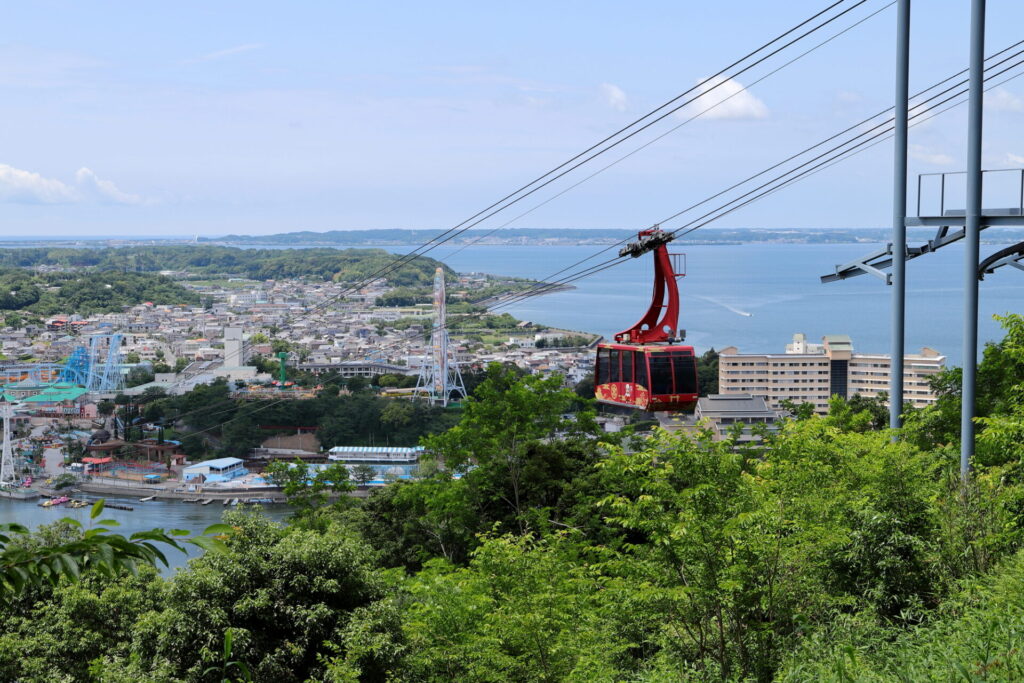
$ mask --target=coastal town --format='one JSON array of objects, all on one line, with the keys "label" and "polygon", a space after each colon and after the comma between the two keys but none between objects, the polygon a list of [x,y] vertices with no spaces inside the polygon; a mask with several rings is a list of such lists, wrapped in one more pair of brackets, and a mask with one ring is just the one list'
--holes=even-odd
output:
[{"label": "coastal town", "polygon": [[[435,351],[438,311],[433,302],[386,305],[400,289],[384,279],[354,291],[342,283],[304,278],[259,281],[230,275],[200,279],[193,272],[165,271],[158,274],[195,293],[202,303],[192,306],[145,301],[116,312],[58,314],[28,322],[25,315],[9,314],[0,334],[0,378],[12,433],[5,484],[17,483],[7,496],[73,503],[63,488],[87,494],[199,503],[285,502],[279,484],[260,474],[274,460],[299,460],[314,468],[336,462],[352,469],[362,489],[413,476],[421,447],[375,447],[316,441],[316,425],[278,429],[235,457],[223,457],[206,441],[199,453],[188,447],[189,424],[179,419],[146,419],[137,412],[155,399],[187,396],[201,387],[218,385],[237,403],[313,401],[326,385],[345,395],[362,388],[391,401],[434,400],[425,386]],[[455,311],[442,324],[446,357],[461,380],[495,362],[524,374],[558,374],[573,388],[593,371],[593,350],[599,335],[547,327],[489,312],[487,308],[524,286],[523,281],[473,273],[451,275],[447,300]],[[482,305],[462,303],[479,301],[481,293],[490,294]]]}]

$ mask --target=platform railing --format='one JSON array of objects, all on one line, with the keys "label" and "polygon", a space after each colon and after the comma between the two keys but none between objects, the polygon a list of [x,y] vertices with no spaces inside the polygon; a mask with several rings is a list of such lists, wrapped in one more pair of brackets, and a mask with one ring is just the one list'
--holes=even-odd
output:
[{"label": "platform railing", "polygon": [[[916,216],[923,217],[964,216],[964,207],[966,171],[955,172],[928,173],[918,174]],[[994,169],[982,171],[983,179],[983,190],[988,196],[983,196],[983,207],[992,207],[983,209],[985,215],[1024,216],[1024,168],[1017,169]],[[937,211],[928,209],[934,206],[937,198]]]}]

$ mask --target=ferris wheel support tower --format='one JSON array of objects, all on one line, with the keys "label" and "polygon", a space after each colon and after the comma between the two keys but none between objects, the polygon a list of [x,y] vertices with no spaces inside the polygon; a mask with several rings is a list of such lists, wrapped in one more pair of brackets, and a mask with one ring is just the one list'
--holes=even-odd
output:
[{"label": "ferris wheel support tower", "polygon": [[456,358],[450,348],[446,317],[446,303],[445,276],[443,268],[439,267],[435,271],[433,304],[435,313],[431,339],[431,358],[429,363],[424,363],[417,384],[417,393],[427,395],[433,403],[446,406],[453,396],[456,400],[467,397]]}]

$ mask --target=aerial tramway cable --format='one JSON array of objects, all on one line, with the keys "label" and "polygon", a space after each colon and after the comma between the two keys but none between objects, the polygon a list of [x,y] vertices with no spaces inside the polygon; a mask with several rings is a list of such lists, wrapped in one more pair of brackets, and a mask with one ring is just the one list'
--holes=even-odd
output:
[{"label": "aerial tramway cable", "polygon": [[[848,0],[837,1],[735,61],[709,78],[684,91],[667,102],[610,135],[465,220],[428,241],[398,261],[387,266],[354,287],[354,291],[398,268],[415,258],[427,253],[536,192],[595,158],[605,153],[696,100],[717,89],[727,81],[733,79],[849,13],[870,0],[857,0],[850,6],[800,35],[705,89],[701,89],[702,85],[712,79],[722,77],[726,72],[742,63],[840,5]],[[695,91],[699,91],[697,95],[677,105],[680,100]],[[654,119],[643,123],[654,115]],[[625,133],[638,125],[637,129]]]},{"label": "aerial tramway cable", "polygon": [[[864,131],[824,153],[781,174],[764,184],[673,230],[674,234],[686,235],[728,214],[789,186],[876,145],[891,137],[892,126],[876,132],[892,122],[891,118]],[[484,312],[467,314],[468,318],[480,317],[523,300],[548,293],[555,288],[593,275],[624,262],[626,258],[617,256],[551,282],[549,277],[533,289],[512,295]],[[911,127],[916,126],[963,103],[963,101],[944,106],[967,92],[961,89],[944,99],[923,109],[923,105],[963,85],[965,80],[934,95],[912,106]],[[752,180],[877,118],[891,110],[887,109],[845,129],[766,169],[669,217],[665,222]],[[990,81],[1024,64],[1024,60],[1018,60],[1005,68],[986,76],[986,81]],[[966,72],[961,71],[911,96],[915,99]],[[1023,54],[1024,50],[1019,51],[986,67],[986,71],[990,71]],[[1024,41],[1020,41],[990,56],[986,61],[990,61],[1022,45]],[[1019,73],[990,86],[985,90],[990,90],[1023,75]],[[403,340],[383,346],[380,350],[396,347],[408,340]],[[610,248],[606,248],[576,264],[587,261]],[[555,275],[574,267],[570,266],[559,271]]]},{"label": "aerial tramway cable", "polygon": [[[838,0],[785,31],[717,72],[709,78],[693,86],[523,186],[453,227],[441,233],[395,261],[379,269],[359,282],[346,286],[342,291],[304,311],[300,319],[325,309],[333,303],[398,269],[529,196],[576,169],[628,140],[662,120],[718,88],[727,81],[741,75],[839,19],[871,0],[857,0],[849,6],[727,76],[731,69],[740,65],[848,1]],[[890,3],[768,74],[774,73],[888,7]],[[702,86],[710,80],[723,76],[721,81],[703,90]],[[252,347],[247,341],[243,346],[243,354]],[[679,103],[696,90],[698,94]],[[286,329],[292,325],[286,323]]]},{"label": "aerial tramway cable", "polygon": [[[780,186],[757,195],[754,199],[758,199],[809,174],[841,160],[851,149],[840,151],[833,157],[794,178],[786,180],[786,176],[800,171],[823,157],[870,135],[869,139],[858,142],[856,148],[890,132],[891,128],[874,135],[869,133],[891,123],[891,117],[822,154],[793,168],[752,190],[731,200],[698,218],[672,231],[673,234],[687,234],[739,208],[735,207],[704,222],[699,222],[719,211],[725,211],[728,206],[773,183],[782,181]],[[548,293],[555,288],[600,272],[623,261],[622,257],[615,257],[553,281],[553,277],[596,257],[618,245],[612,245],[557,272],[536,285],[535,290],[516,294],[496,305],[494,309],[502,308],[530,297]],[[662,220],[659,224],[667,222],[757,178],[837,138],[870,122],[892,109],[888,108],[761,171]],[[922,105],[963,85],[967,81],[961,81],[956,85],[935,94],[913,106],[911,120],[915,119],[964,94],[966,90],[961,89],[953,95],[926,109],[921,110]],[[999,76],[1021,65],[1024,61],[1018,61],[1003,69],[986,77],[986,81]],[[987,67],[987,72],[1022,54],[1022,50]],[[913,96],[917,97],[949,81],[965,71],[945,79]],[[1021,41],[990,56],[989,61],[1024,43]],[[741,206],[751,203],[747,200]]]},{"label": "aerial tramway cable", "polygon": [[[416,258],[425,254],[520,201],[565,175],[612,149],[698,99],[717,89],[727,81],[735,78],[832,23],[870,0],[856,0],[853,4],[738,70],[726,76],[726,72],[739,65],[847,1],[838,0],[720,70],[716,74],[688,89],[622,128],[453,227],[432,238],[396,261],[381,268],[357,283],[350,285],[342,292],[328,300],[317,304],[309,313],[319,310],[330,303],[379,279]],[[722,81],[705,89],[701,88],[708,80],[724,76]],[[678,101],[697,90],[697,95],[680,103]]]},{"label": "aerial tramway cable", "polygon": [[[742,86],[733,93],[714,104],[689,117],[624,155],[599,169],[504,223],[479,236],[475,240],[460,247],[441,259],[450,258],[471,246],[507,227],[615,166],[671,134],[700,117],[710,112],[789,66],[871,19],[895,4],[895,0],[892,1],[846,27],[751,82]],[[627,243],[633,237],[628,237],[607,248],[610,249]]]}]

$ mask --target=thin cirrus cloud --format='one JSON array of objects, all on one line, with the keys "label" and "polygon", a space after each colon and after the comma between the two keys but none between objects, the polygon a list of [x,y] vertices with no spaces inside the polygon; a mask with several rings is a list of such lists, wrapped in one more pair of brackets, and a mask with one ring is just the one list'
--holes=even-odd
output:
[{"label": "thin cirrus cloud", "polygon": [[949,166],[953,164],[954,160],[950,155],[940,152],[935,151],[927,147],[920,145],[911,145],[909,149],[911,158],[926,164],[938,166]]},{"label": "thin cirrus cloud", "polygon": [[93,203],[134,205],[144,203],[143,197],[121,191],[113,182],[99,178],[91,169],[84,167],[76,171],[74,183],[69,184],[57,179],[46,177],[38,173],[21,169],[5,164],[0,164],[0,202],[31,204],[68,204]]},{"label": "thin cirrus cloud", "polygon": [[184,60],[182,64],[194,64],[213,61],[237,54],[260,49],[266,46],[261,43],[248,43],[220,50],[196,57]]},{"label": "thin cirrus cloud", "polygon": [[989,110],[1001,112],[1020,113],[1024,112],[1024,99],[1003,88],[997,88],[984,94],[984,104]]},{"label": "thin cirrus cloud", "polygon": [[692,102],[681,110],[678,115],[682,118],[688,118],[698,115],[705,119],[730,120],[755,120],[767,118],[770,113],[766,104],[744,88],[742,84],[733,79],[727,79],[721,76],[716,76],[698,81],[701,94]]},{"label": "thin cirrus cloud", "polygon": [[619,87],[613,84],[603,83],[600,86],[601,92],[606,104],[617,111],[625,111],[628,107],[628,98],[625,92]]}]

